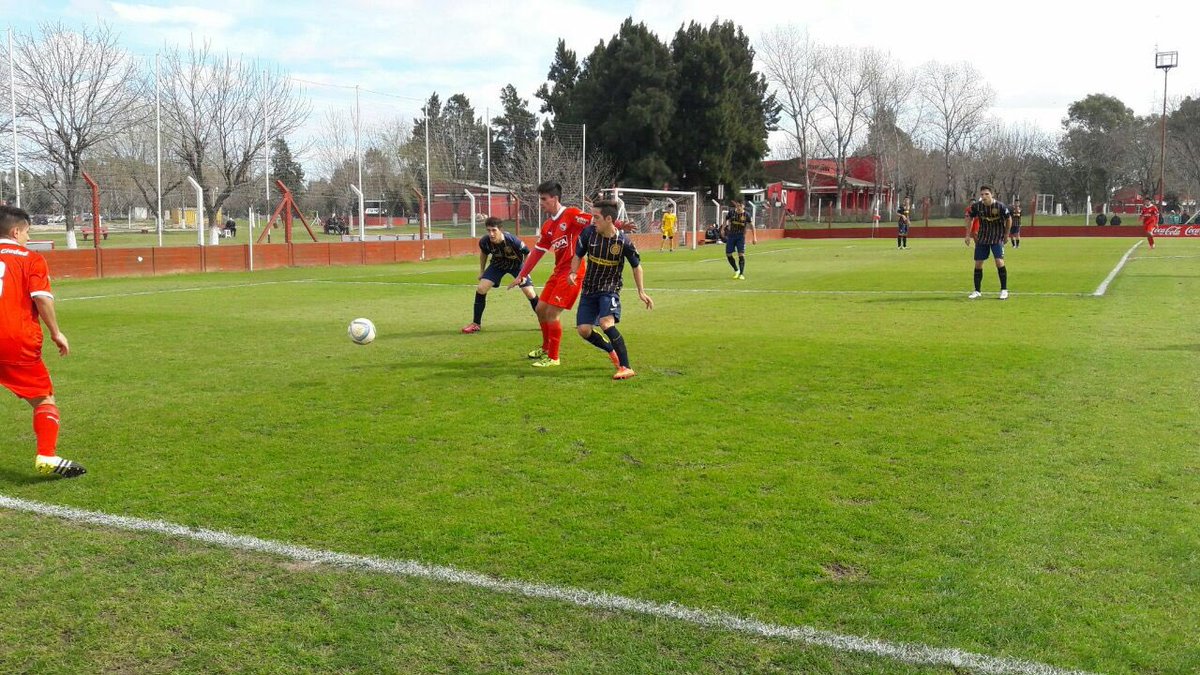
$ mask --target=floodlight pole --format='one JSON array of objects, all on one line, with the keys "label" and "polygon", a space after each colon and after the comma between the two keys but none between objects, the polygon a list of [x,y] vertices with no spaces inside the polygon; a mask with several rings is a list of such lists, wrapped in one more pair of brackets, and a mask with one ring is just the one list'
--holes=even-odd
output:
[{"label": "floodlight pole", "polygon": [[365,203],[364,196],[360,188],[355,185],[350,185],[352,190],[358,198],[358,216],[360,235],[360,241],[365,242]]},{"label": "floodlight pole", "polygon": [[163,246],[164,225],[162,215],[162,162],[161,139],[161,114],[160,55],[156,53],[155,68],[156,123],[156,213],[157,239],[159,248]]},{"label": "floodlight pole", "polygon": [[1170,69],[1177,66],[1178,54],[1175,50],[1170,52],[1156,52],[1156,68],[1163,70],[1164,77],[1163,105],[1160,125],[1161,129],[1160,160],[1160,173],[1158,185],[1158,204],[1164,204],[1165,196],[1165,152],[1166,130],[1167,86],[1167,80]]},{"label": "floodlight pole", "polygon": [[16,205],[19,209],[22,203],[21,194],[21,184],[19,170],[19,160],[15,79],[15,68],[12,27],[8,31],[9,64],[10,78],[10,94],[12,129],[13,166],[15,190]]}]

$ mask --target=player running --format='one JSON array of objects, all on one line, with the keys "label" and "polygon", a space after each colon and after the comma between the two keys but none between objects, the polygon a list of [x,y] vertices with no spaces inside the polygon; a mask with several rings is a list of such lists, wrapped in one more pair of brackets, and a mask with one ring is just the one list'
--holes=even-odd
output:
[{"label": "player running", "polygon": [[[528,247],[514,235],[503,230],[503,220],[497,217],[489,217],[485,222],[487,234],[479,240],[480,256],[480,273],[476,290],[473,321],[460,330],[465,334],[472,334],[480,331],[483,312],[486,305],[487,293],[494,287],[499,285],[505,275],[518,276],[523,262],[529,253]],[[533,282],[528,278],[520,287],[536,314],[537,297]]]},{"label": "player running", "polygon": [[71,478],[87,473],[83,466],[55,454],[60,422],[50,377],[41,355],[43,341],[42,322],[62,357],[69,354],[69,343],[57,322],[47,265],[42,255],[26,248],[31,224],[29,213],[16,207],[0,206],[0,384],[33,407],[33,428],[36,439],[35,469],[40,473]]},{"label": "player running", "polygon": [[[535,360],[532,365],[541,368],[558,366],[562,333],[560,318],[561,312],[574,306],[580,287],[570,282],[567,277],[571,272],[571,261],[579,235],[591,222],[591,215],[582,213],[578,208],[561,205],[562,186],[557,182],[547,181],[538,186],[540,206],[543,212],[550,216],[543,224],[534,250],[526,259],[516,279],[508,285],[509,289],[527,282],[530,273],[547,251],[553,250],[555,258],[554,270],[543,289],[535,309],[543,334],[542,346],[527,355]],[[585,277],[586,267],[581,267],[578,275]]]},{"label": "player running", "polygon": [[[615,324],[619,322],[621,310],[619,294],[623,284],[622,276],[625,260],[632,267],[639,298],[649,310],[653,308],[653,301],[645,292],[643,273],[638,252],[630,237],[615,226],[619,209],[616,201],[597,201],[593,206],[593,224],[584,229],[578,239],[568,279],[573,285],[577,283],[577,271],[586,260],[590,270],[581,283],[582,295],[577,313],[577,331],[583,339],[609,354],[618,370],[611,379],[622,380],[634,377],[637,373],[631,369],[625,341]],[[603,335],[593,330],[598,323]]]},{"label": "player running", "polygon": [[[746,213],[744,202],[734,199],[734,208],[727,213],[724,227],[727,259],[734,271],[734,279],[744,280],[745,260],[745,235],[747,228],[752,232],[753,244],[757,245],[757,234],[752,218]],[[736,251],[739,259],[735,262],[732,254]]]},{"label": "player running", "polygon": [[[1008,299],[1007,280],[1007,271],[1004,259],[1004,244],[1008,241],[1011,225],[1011,211],[1008,206],[994,199],[992,188],[984,184],[980,189],[980,199],[972,204],[967,214],[967,222],[964,240],[967,246],[974,244],[974,290],[967,298],[974,299],[981,297],[982,268],[989,255],[993,257],[996,266],[1001,288],[999,299],[1004,300]],[[978,231],[973,233],[971,221],[978,221]]]},{"label": "player running", "polygon": [[662,244],[660,244],[660,253],[663,249],[663,244],[669,245],[668,252],[674,252],[674,241],[677,218],[674,204],[668,204],[664,211],[661,221],[662,237]]},{"label": "player running", "polygon": [[1150,198],[1146,198],[1144,204],[1141,214],[1141,218],[1150,249],[1154,249],[1155,245],[1153,233],[1155,228],[1159,225],[1160,212],[1157,206]]},{"label": "player running", "polygon": [[907,249],[907,241],[909,228],[911,221],[912,208],[910,198],[905,197],[903,204],[896,209],[898,220],[897,249]]}]

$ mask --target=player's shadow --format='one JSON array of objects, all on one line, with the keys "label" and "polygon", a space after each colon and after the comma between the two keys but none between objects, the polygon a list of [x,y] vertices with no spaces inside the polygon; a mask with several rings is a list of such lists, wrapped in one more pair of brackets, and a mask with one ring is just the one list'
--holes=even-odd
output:
[{"label": "player's shadow", "polygon": [[1150,350],[1161,351],[1175,351],[1200,352],[1200,344],[1190,344],[1186,345],[1161,345],[1149,347]]},{"label": "player's shadow", "polygon": [[11,486],[21,486],[44,482],[53,478],[26,471],[20,471],[5,467],[0,467],[0,484]]}]

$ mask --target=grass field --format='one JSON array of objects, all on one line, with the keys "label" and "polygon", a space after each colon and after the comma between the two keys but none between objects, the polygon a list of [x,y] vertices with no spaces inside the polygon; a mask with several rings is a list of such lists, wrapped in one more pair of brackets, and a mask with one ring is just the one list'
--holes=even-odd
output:
[{"label": "grass field", "polygon": [[[271,539],[318,549],[443,565],[508,579],[579,588],[892,642],[949,648],[1068,669],[1121,673],[1187,673],[1200,665],[1200,312],[1200,242],[1165,239],[1154,252],[1138,246],[1103,298],[1092,295],[1135,240],[1030,238],[1009,253],[1011,300],[999,303],[990,262],[981,300],[968,301],[971,255],[959,240],[917,240],[900,252],[887,239],[773,242],[750,248],[746,281],[736,282],[719,251],[645,252],[647,282],[657,307],[646,312],[629,289],[622,327],[638,378],[613,383],[607,358],[566,329],[562,367],[542,373],[523,356],[541,340],[532,313],[517,293],[492,292],[481,334],[465,337],[477,264],[473,257],[396,266],[278,270],[266,273],[58,282],[59,316],[75,353],[48,359],[64,417],[60,453],[89,467],[88,476],[64,482],[34,475],[28,409],[14,400],[0,410],[8,434],[0,459],[0,495]],[[0,672],[767,672],[854,673],[972,672],[694,626],[689,623],[497,593],[463,585],[341,569],[0,509]],[[374,319],[380,338],[366,348],[350,343],[344,327],[356,315]]]}]

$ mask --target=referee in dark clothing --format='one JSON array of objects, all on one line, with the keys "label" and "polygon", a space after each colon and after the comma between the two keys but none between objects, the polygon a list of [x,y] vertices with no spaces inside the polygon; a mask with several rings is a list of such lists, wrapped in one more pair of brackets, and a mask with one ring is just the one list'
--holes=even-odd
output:
[{"label": "referee in dark clothing", "polygon": [[[1012,225],[1012,213],[1009,207],[1003,203],[995,200],[991,186],[982,185],[979,192],[980,199],[972,204],[966,215],[965,243],[969,246],[974,245],[974,290],[967,298],[974,299],[981,297],[981,284],[983,276],[983,266],[989,255],[994,259],[1000,283],[999,299],[1004,300],[1008,298],[1007,282],[1008,276],[1004,258],[1004,245],[1008,242]],[[978,232],[972,237],[972,219],[978,219],[979,225]]]}]

